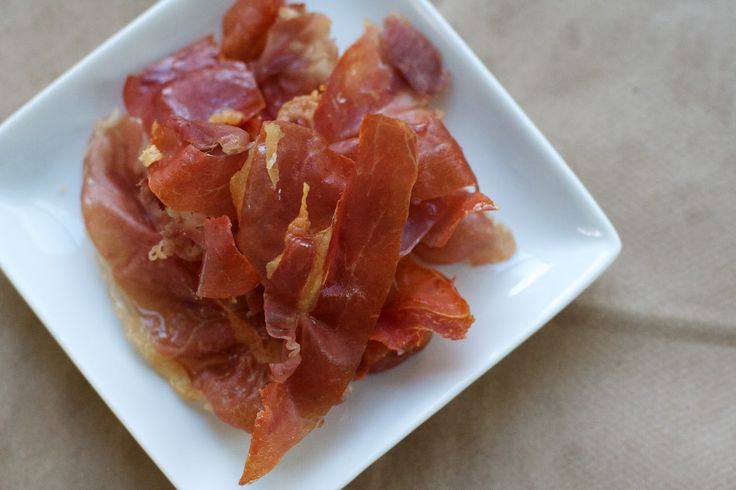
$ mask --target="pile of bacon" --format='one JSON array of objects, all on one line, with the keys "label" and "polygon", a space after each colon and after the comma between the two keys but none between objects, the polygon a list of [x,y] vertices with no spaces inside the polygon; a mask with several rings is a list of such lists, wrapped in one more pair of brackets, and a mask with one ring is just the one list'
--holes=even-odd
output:
[{"label": "pile of bacon", "polygon": [[330,34],[330,18],[278,0],[239,0],[224,17],[224,42],[219,46],[208,36],[128,77],[123,93],[128,116],[114,116],[98,125],[85,158],[83,213],[89,233],[117,286],[132,304],[158,355],[177,363],[220,420],[253,433],[241,484],[253,481],[272,469],[287,450],[320,425],[329,409],[342,401],[352,380],[395,366],[423,348],[435,333],[450,339],[462,339],[473,321],[467,304],[447,277],[420,263],[489,262],[507,259],[515,249],[510,232],[483,214],[494,209],[493,201],[478,191],[477,181],[459,146],[443,123],[441,113],[428,107],[429,98],[448,89],[449,77],[434,46],[404,18],[389,15],[381,28],[373,25],[340,57]]}]

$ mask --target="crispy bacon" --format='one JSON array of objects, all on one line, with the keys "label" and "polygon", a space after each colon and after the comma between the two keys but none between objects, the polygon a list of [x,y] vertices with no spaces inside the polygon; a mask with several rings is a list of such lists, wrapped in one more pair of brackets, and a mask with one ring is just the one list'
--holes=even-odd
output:
[{"label": "crispy bacon", "polygon": [[229,217],[221,216],[217,218],[209,218],[204,225],[204,234],[205,248],[197,293],[199,297],[216,298],[228,298],[241,296],[259,285],[259,277],[254,268],[236,247],[231,229],[232,225]]},{"label": "crispy bacon", "polygon": [[235,215],[230,195],[229,184],[230,179],[242,166],[246,158],[245,150],[249,139],[248,134],[239,128],[217,123],[193,122],[175,118],[153,127],[152,143],[161,155],[160,159],[151,163],[148,169],[148,183],[151,189],[165,205],[177,211],[196,212],[208,216]]},{"label": "crispy bacon", "polygon": [[266,113],[271,120],[275,118],[283,104],[297,96],[306,95],[319,88],[328,78],[334,69],[338,56],[337,46],[330,37],[331,20],[326,16],[318,13],[307,13],[303,6],[290,5],[280,9],[278,18],[269,30],[265,48],[255,65],[255,74],[267,103]]},{"label": "crispy bacon", "polygon": [[449,74],[444,70],[439,52],[429,40],[407,20],[399,15],[393,14],[385,18],[380,38],[380,44],[387,61],[398,70],[416,93],[422,96],[433,95],[444,91],[449,83]]},{"label": "crispy bacon", "polygon": [[407,217],[411,191],[417,174],[416,151],[416,137],[403,123],[381,116],[369,116],[364,119],[361,129],[356,171],[338,205],[323,285],[311,311],[301,324],[298,337],[300,345],[301,362],[288,379],[281,383],[270,383],[261,392],[263,408],[257,416],[248,458],[241,483],[253,481],[272,469],[287,450],[297,443],[319,424],[329,409],[341,401],[345,391],[356,372],[369,337],[390,288],[398,261],[401,233]]},{"label": "crispy bacon", "polygon": [[223,19],[223,38],[221,52],[225,57],[244,61],[252,61],[258,58],[265,47],[268,32],[271,26],[277,19],[279,8],[284,4],[284,0],[239,0],[228,10]]}]

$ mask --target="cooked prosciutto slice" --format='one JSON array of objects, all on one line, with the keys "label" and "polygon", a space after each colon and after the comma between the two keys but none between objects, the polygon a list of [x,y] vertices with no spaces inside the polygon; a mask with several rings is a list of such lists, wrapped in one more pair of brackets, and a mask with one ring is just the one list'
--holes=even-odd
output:
[{"label": "cooked prosciutto slice", "polygon": [[400,351],[407,342],[407,337],[412,337],[408,330],[415,329],[429,330],[451,340],[463,339],[474,319],[470,313],[468,304],[455,288],[452,281],[435,270],[421,265],[410,257],[405,257],[399,263],[391,292],[383,309],[378,323],[370,338],[382,343],[393,350]]},{"label": "cooked prosciutto slice", "polygon": [[141,73],[129,76],[124,87],[124,100],[129,114],[141,118],[146,129],[150,131],[155,120],[160,122],[175,116],[190,120],[206,121],[226,111],[237,114],[238,124],[244,124],[264,108],[265,104],[253,75],[242,62],[219,59],[217,47],[211,37],[207,37],[145,68]]},{"label": "cooked prosciutto slice", "polygon": [[491,199],[479,192],[474,192],[463,191],[445,196],[436,200],[438,211],[435,223],[427,234],[423,237],[422,242],[430,247],[442,247],[446,245],[459,225],[466,216],[476,213],[481,213],[487,211],[492,211],[496,209],[495,205]]},{"label": "cooked prosciutto slice", "polygon": [[[146,170],[137,159],[146,138],[140,122],[127,117],[112,117],[98,126],[91,140],[85,160],[84,178],[82,194],[82,210],[88,232],[130,308],[127,321],[136,323],[134,341],[143,346],[142,350],[161,371],[180,370],[191,380],[192,386],[199,388],[215,411],[231,424],[246,429],[251,428],[260,403],[258,393],[267,380],[267,365],[254,363],[255,353],[234,335],[228,313],[214,301],[198,299],[196,294],[197,280],[196,266],[175,256],[157,260],[150,260],[149,252],[161,239],[148,214],[146,205],[139,200],[137,190]],[[244,376],[244,367],[249,370]]]},{"label": "cooked prosciutto slice", "polygon": [[307,202],[312,230],[322,230],[329,226],[332,220],[336,204],[345,189],[346,183],[353,170],[353,162],[329,150],[325,141],[310,129],[284,121],[276,121],[265,124],[245,165],[232,179],[231,189],[239,220],[237,239],[238,247],[255,267],[263,280],[267,280],[267,265],[283,252],[285,235],[290,223],[299,215],[305,182],[309,188]]},{"label": "cooked prosciutto slice", "polygon": [[422,351],[432,339],[433,335],[431,331],[420,329],[410,329],[411,337],[408,337],[400,350],[393,350],[380,341],[374,340],[369,340],[360,365],[356,373],[355,379],[358,380],[363,378],[367,374],[375,374],[395,367],[414,355]]},{"label": "cooked prosciutto slice", "polygon": [[304,316],[297,336],[300,346],[301,361],[289,378],[282,383],[270,383],[261,392],[263,407],[256,419],[248,458],[241,483],[253,481],[272,469],[287,450],[297,443],[319,424],[332,406],[340,402],[358,367],[370,335],[392,283],[398,261],[401,233],[408,214],[410,196],[417,172],[415,135],[402,123],[382,116],[367,116],[362,124],[355,173],[338,204],[326,263],[323,285],[309,314]]},{"label": "cooked prosciutto slice", "polygon": [[458,143],[448,130],[442,120],[441,114],[436,111],[420,108],[394,115],[407,124],[417,133],[418,141],[419,175],[413,191],[413,198],[420,200],[425,200],[445,196],[468,187],[478,188],[477,180]]},{"label": "cooked prosciutto slice", "polygon": [[275,119],[282,105],[295,97],[307,95],[316,90],[326,81],[334,69],[338,56],[337,46],[330,37],[331,20],[323,14],[306,12],[302,5],[290,5],[280,9],[278,18],[269,30],[265,47],[255,66],[255,74],[267,104],[266,113],[269,119]]},{"label": "cooked prosciutto slice", "polygon": [[370,341],[358,372],[358,377],[370,372],[378,372],[394,366],[421,350],[430,341],[432,332],[453,340],[463,339],[474,320],[471,314],[467,303],[455,288],[451,280],[434,270],[420,265],[410,257],[405,257],[399,263],[392,288],[377,324],[370,337]]},{"label": "cooked prosciutto slice", "polygon": [[[385,20],[383,31],[372,25],[367,26],[365,34],[345,52],[331,76],[314,112],[314,127],[330,142],[333,150],[350,158],[355,158],[357,147],[356,128],[365,114],[382,113],[406,122],[417,134],[419,171],[413,191],[413,204],[402,242],[402,255],[408,254],[426,235],[431,247],[447,241],[461,219],[469,212],[479,212],[493,209],[491,200],[479,194],[477,180],[459,145],[443,123],[441,112],[425,108],[427,96],[445,90],[449,77],[442,68],[438,52],[421,33],[417,31],[405,20],[397,16],[391,16]],[[473,206],[454,196],[465,193],[466,188],[475,188],[474,196],[479,202],[485,200],[487,205]]]},{"label": "cooked prosciutto slice", "polygon": [[155,124],[153,129],[151,153],[155,154],[148,166],[148,183],[152,191],[166,206],[177,211],[194,212],[214,217],[226,214],[235,216],[229,189],[230,179],[242,166],[245,161],[249,137],[246,132],[236,127],[218,123],[193,122],[174,117],[161,124]]},{"label": "cooked prosciutto slice", "polygon": [[515,253],[516,245],[510,230],[504,225],[481,213],[470,213],[460,222],[448,241],[443,246],[436,248],[421,244],[414,250],[417,256],[427,262],[437,264],[447,264],[468,261],[473,265],[501,262],[507,260]]},{"label": "cooked prosciutto slice", "polygon": [[396,71],[382,59],[379,40],[380,31],[375,25],[368,25],[362,37],[347,49],[340,59],[328,81],[314,115],[314,124],[318,132],[331,142],[341,141],[356,136],[363,117],[367,114],[373,114],[394,110],[398,112],[415,107],[416,101]]},{"label": "cooked prosciutto slice", "polygon": [[[82,209],[87,229],[98,251],[109,267],[121,288],[129,290],[142,300],[150,296],[162,296],[183,300],[195,298],[196,277],[186,266],[177,261],[165,262],[153,262],[148,259],[148,251],[160,241],[161,237],[149,220],[145,207],[137,199],[139,182],[145,177],[145,169],[137,159],[143,147],[145,139],[141,124],[132,118],[111,116],[108,120],[99,123],[90,142],[85,159],[85,169],[82,194]],[[141,276],[150,279],[146,281],[141,280]]]},{"label": "cooked prosciutto slice", "polygon": [[380,43],[386,60],[399,71],[415,92],[422,96],[433,95],[444,91],[449,83],[449,74],[444,70],[439,52],[429,40],[406,19],[395,14],[385,18],[380,38]]},{"label": "cooked prosciutto slice", "polygon": [[266,106],[252,73],[241,62],[221,62],[216,66],[187,73],[182,75],[162,89],[157,96],[154,116],[155,120],[164,120],[173,116],[178,116],[186,119],[206,121],[225,111],[230,111],[237,115],[240,124],[255,116]]},{"label": "cooked prosciutto slice", "polygon": [[232,230],[232,224],[229,217],[225,216],[210,218],[204,223],[204,253],[197,294],[201,297],[226,299],[243,295],[255,288],[260,284],[258,275],[254,268],[236,247]]},{"label": "cooked prosciutto slice", "polygon": [[123,92],[124,101],[129,114],[142,119],[145,130],[150,131],[152,122],[156,119],[156,97],[165,86],[183,74],[218,65],[218,48],[212,36],[207,36],[191,44],[171,55],[147,66],[141,73],[128,76]]},{"label": "cooked prosciutto slice", "polygon": [[244,168],[233,178],[232,187],[240,225],[238,240],[240,248],[260,273],[265,287],[265,312],[267,329],[274,338],[284,340],[282,361],[271,365],[273,379],[284,380],[300,361],[298,344],[295,339],[297,325],[304,306],[313,303],[311,297],[318,292],[325,254],[330,240],[330,231],[337,204],[353,171],[353,162],[330,151],[324,141],[311,130],[292,123],[279,121],[266,124]]},{"label": "cooked prosciutto slice", "polygon": [[221,52],[225,57],[248,62],[257,59],[265,47],[268,33],[271,26],[277,18],[279,9],[284,4],[284,0],[237,0],[224,16],[223,21],[223,38]]}]

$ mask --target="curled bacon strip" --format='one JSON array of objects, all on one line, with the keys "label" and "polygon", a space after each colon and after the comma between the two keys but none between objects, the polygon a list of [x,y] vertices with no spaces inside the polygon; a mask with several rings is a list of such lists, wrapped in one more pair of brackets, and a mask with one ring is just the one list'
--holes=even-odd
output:
[{"label": "curled bacon strip", "polygon": [[361,127],[356,172],[338,205],[323,286],[312,310],[302,323],[299,335],[302,361],[286,381],[267,385],[261,392],[263,408],[257,416],[249,453],[241,483],[253,481],[272,469],[287,450],[302,439],[317,426],[330,408],[340,402],[359,365],[366,343],[390,288],[397,264],[402,230],[407,217],[411,191],[417,172],[415,136],[403,123],[380,116],[367,116]]}]

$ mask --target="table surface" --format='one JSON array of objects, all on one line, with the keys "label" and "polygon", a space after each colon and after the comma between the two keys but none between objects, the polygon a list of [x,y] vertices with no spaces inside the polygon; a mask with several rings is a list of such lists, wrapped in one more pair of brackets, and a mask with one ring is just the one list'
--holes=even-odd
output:
[{"label": "table surface", "polygon": [[[736,58],[734,54],[736,14],[733,0],[617,0],[564,0],[553,2],[509,0],[434,0],[438,7],[552,142],[603,207],[622,236],[623,255],[601,279],[543,329],[362,474],[348,487],[353,490],[387,488],[736,488],[736,191]],[[0,274],[0,470],[3,488],[166,488],[170,485],[83,378],[5,278]],[[103,9],[95,0],[4,0],[0,26],[0,120],[6,117],[85,54],[151,4],[151,0],[105,0]]]}]

